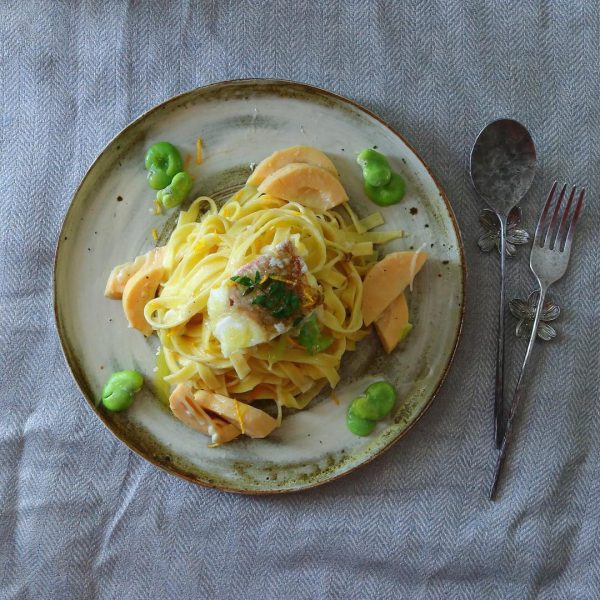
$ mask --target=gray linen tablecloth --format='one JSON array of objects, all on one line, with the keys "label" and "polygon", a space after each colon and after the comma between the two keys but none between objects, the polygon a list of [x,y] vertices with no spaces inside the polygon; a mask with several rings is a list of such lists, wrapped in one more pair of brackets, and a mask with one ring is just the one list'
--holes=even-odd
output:
[{"label": "gray linen tablecloth", "polygon": [[[394,2],[334,1],[224,2],[81,2],[24,0],[0,4],[0,178],[2,193],[0,242],[0,598],[50,598],[503,598],[588,599],[600,597],[599,257],[600,17],[596,2]],[[277,77],[317,84],[365,104],[403,132],[429,163],[448,193],[464,235],[469,273],[464,335],[450,376],[432,407],[408,437],[369,467],[314,491],[279,497],[242,497],[204,489],[171,477],[138,458],[112,436],[88,408],[66,368],[55,331],[51,306],[51,273],[56,237],[73,191],[95,156],[113,135],[143,111],[177,93],[213,81],[242,77]],[[535,379],[521,415],[498,503],[486,500],[494,454],[491,446],[497,270],[497,256],[480,254],[476,245],[480,208],[466,170],[469,149],[482,125],[506,114],[522,120],[534,133],[539,153],[539,172],[523,210],[530,231],[553,178],[589,186],[589,197],[569,272],[553,291],[562,308],[556,341],[539,345]],[[524,296],[534,287],[525,249],[509,265],[508,296]],[[515,340],[509,316],[507,386],[512,389],[525,342]]]}]

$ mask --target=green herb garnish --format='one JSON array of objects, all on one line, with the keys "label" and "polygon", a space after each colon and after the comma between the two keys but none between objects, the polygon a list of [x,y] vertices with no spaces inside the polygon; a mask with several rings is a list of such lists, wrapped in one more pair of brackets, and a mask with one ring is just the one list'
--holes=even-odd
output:
[{"label": "green herb garnish", "polygon": [[240,285],[246,288],[242,295],[246,296],[254,291],[258,294],[252,299],[252,304],[263,308],[277,318],[287,318],[292,316],[299,311],[301,302],[297,294],[283,282],[269,276],[263,279],[257,270],[254,279],[247,276],[234,276],[230,279]]},{"label": "green herb garnish", "polygon": [[260,272],[256,270],[254,280],[250,277],[246,276],[233,276],[229,279],[247,288],[242,295],[245,296],[253,292],[260,283],[261,277]]},{"label": "green herb garnish", "polygon": [[298,334],[297,341],[312,355],[322,352],[328,348],[333,342],[333,338],[322,335],[316,318],[316,314],[313,312],[303,323]]}]

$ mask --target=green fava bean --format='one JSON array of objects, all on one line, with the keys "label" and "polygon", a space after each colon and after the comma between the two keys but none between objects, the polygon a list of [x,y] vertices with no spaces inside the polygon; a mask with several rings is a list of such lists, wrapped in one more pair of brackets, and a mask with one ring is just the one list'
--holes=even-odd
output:
[{"label": "green fava bean", "polygon": [[369,184],[365,181],[364,188],[367,195],[372,201],[381,206],[387,206],[395,204],[401,201],[405,194],[405,183],[403,178],[396,173],[392,172],[389,182],[385,186],[376,187]]},{"label": "green fava bean", "polygon": [[386,157],[382,154],[372,149],[365,149],[358,154],[357,159],[358,164],[362,167],[363,176],[365,183],[375,187],[380,187],[388,184],[392,176],[392,172]]},{"label": "green fava bean", "polygon": [[354,399],[351,404],[351,409],[354,415],[360,418],[373,421],[377,421],[381,418],[379,409],[376,403],[374,403],[365,395],[361,395]]},{"label": "green fava bean", "polygon": [[349,406],[346,418],[346,423],[350,432],[360,437],[368,436],[374,429],[377,424],[373,421],[359,417],[352,411],[352,405]]},{"label": "green fava bean", "polygon": [[140,390],[143,384],[143,377],[140,373],[130,370],[126,370],[113,373],[105,385],[102,392],[102,403],[106,409],[115,412],[123,411],[131,406],[136,392]]},{"label": "green fava bean", "polygon": [[183,171],[176,174],[173,178],[169,186],[158,192],[157,197],[158,201],[161,202],[164,207],[168,209],[175,207],[182,203],[188,195],[191,190],[194,182],[188,172]]},{"label": "green fava bean", "polygon": [[152,145],[148,150],[145,157],[145,166],[148,171],[148,182],[151,188],[158,190],[163,189],[169,185],[175,175],[181,171],[183,165],[181,156],[177,148],[168,142],[159,142]]},{"label": "green fava bean", "polygon": [[382,419],[390,413],[396,401],[396,390],[392,385],[384,381],[380,381],[372,384],[366,389],[366,397],[370,406],[377,415],[375,419]]},{"label": "green fava bean", "polygon": [[115,388],[107,392],[103,393],[102,400],[104,407],[112,412],[119,412],[125,410],[130,407],[133,402],[134,394],[122,388]]}]

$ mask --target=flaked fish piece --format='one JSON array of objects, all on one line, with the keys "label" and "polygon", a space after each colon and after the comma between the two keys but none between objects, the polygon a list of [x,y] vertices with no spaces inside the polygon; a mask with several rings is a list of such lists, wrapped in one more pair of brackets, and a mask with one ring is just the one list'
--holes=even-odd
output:
[{"label": "flaked fish piece", "polygon": [[[258,257],[241,267],[234,275],[235,282],[226,281],[218,288],[211,291],[208,302],[208,315],[213,334],[220,342],[223,355],[227,357],[238,350],[269,341],[291,329],[299,317],[322,301],[321,293],[317,288],[308,284],[306,263],[296,252],[293,244],[289,240],[279,244],[270,252]],[[264,301],[269,294],[275,281],[279,291],[292,301],[291,310],[269,310],[268,303]]]}]

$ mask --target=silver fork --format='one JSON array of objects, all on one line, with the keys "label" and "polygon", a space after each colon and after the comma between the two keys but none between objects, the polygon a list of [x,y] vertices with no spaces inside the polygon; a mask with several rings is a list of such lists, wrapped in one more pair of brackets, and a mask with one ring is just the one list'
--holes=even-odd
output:
[{"label": "silver fork", "polygon": [[573,205],[577,190],[577,185],[572,188],[565,208],[560,212],[567,188],[566,183],[562,188],[550,218],[550,210],[554,202],[558,182],[554,182],[537,225],[530,257],[530,267],[538,282],[540,293],[530,339],[515,390],[504,435],[495,466],[494,476],[490,492],[490,499],[494,499],[498,483],[511,435],[514,418],[522,396],[529,362],[535,342],[542,309],[548,288],[565,274],[569,261],[575,229],[584,200],[585,189],[581,189],[573,209]]}]

